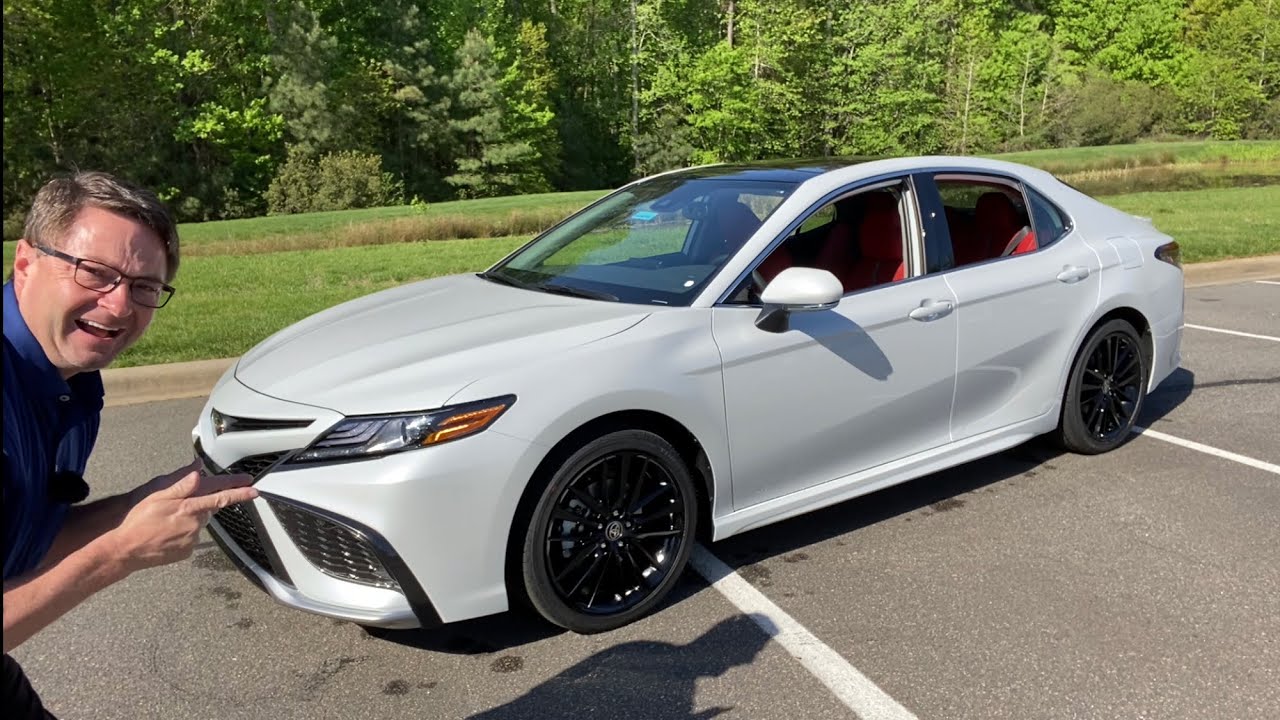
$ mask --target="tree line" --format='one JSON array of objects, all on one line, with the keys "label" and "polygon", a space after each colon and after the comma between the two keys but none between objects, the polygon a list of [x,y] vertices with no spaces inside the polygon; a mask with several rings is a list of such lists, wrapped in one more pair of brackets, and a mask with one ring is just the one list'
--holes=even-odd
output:
[{"label": "tree line", "polygon": [[1127,142],[1146,137],[1280,138],[1280,0],[466,0],[7,0],[4,11],[4,199],[7,234],[44,178],[74,166],[110,169],[157,188],[185,222],[311,209],[308,198],[324,194],[337,206],[612,187],[637,175],[694,163],[785,157],[953,152],[967,153]]}]

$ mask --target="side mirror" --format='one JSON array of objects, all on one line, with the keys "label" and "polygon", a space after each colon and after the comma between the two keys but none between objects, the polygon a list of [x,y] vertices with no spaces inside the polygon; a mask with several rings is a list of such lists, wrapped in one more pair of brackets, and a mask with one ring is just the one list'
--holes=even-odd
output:
[{"label": "side mirror", "polygon": [[843,285],[831,272],[821,269],[802,267],[791,267],[782,271],[766,286],[761,294],[762,310],[755,323],[758,328],[770,332],[784,332],[789,329],[789,317],[792,312],[808,312],[832,309],[837,306],[843,294]]}]

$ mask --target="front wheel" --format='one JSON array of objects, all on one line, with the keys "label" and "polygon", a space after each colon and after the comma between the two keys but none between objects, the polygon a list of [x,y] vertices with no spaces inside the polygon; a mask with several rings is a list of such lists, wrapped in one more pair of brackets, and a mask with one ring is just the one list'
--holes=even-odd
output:
[{"label": "front wheel", "polygon": [[1061,445],[1071,451],[1084,454],[1100,454],[1118,447],[1130,434],[1143,405],[1149,368],[1139,336],[1131,325],[1123,320],[1112,320],[1095,329],[1086,340],[1076,360],[1068,380],[1057,437]]},{"label": "front wheel", "polygon": [[525,591],[534,608],[548,621],[577,633],[594,633],[615,629],[639,619],[657,606],[676,584],[686,564],[696,532],[696,497],[690,472],[678,453],[666,440],[645,430],[622,430],[595,439],[567,458],[549,479],[532,514],[523,542],[522,565]]}]

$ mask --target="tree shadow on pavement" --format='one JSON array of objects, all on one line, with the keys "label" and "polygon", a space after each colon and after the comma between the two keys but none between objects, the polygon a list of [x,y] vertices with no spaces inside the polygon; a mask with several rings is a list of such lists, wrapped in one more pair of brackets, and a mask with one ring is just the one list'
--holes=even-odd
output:
[{"label": "tree shadow on pavement", "polygon": [[694,641],[683,645],[657,641],[635,641],[623,643],[598,652],[542,683],[511,703],[471,716],[470,720],[525,720],[531,718],[599,718],[613,720],[686,720],[712,718],[732,711],[733,707],[716,707],[695,711],[696,684],[700,678],[720,676],[734,667],[751,664],[770,637],[747,615],[738,615],[720,622]]}]

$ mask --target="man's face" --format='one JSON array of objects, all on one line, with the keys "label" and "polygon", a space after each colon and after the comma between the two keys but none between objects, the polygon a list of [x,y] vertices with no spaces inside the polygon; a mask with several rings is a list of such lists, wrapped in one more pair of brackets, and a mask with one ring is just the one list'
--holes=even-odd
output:
[{"label": "man's face", "polygon": [[[18,244],[14,267],[14,288],[23,317],[52,364],[67,378],[79,372],[103,369],[142,336],[152,319],[154,309],[139,305],[130,298],[130,284],[127,278],[109,292],[101,293],[78,285],[73,263],[44,254],[25,241]],[[131,219],[99,208],[83,208],[63,238],[46,239],[44,244],[72,256],[100,262],[128,276],[163,281],[167,267],[163,242],[153,230]]]}]

